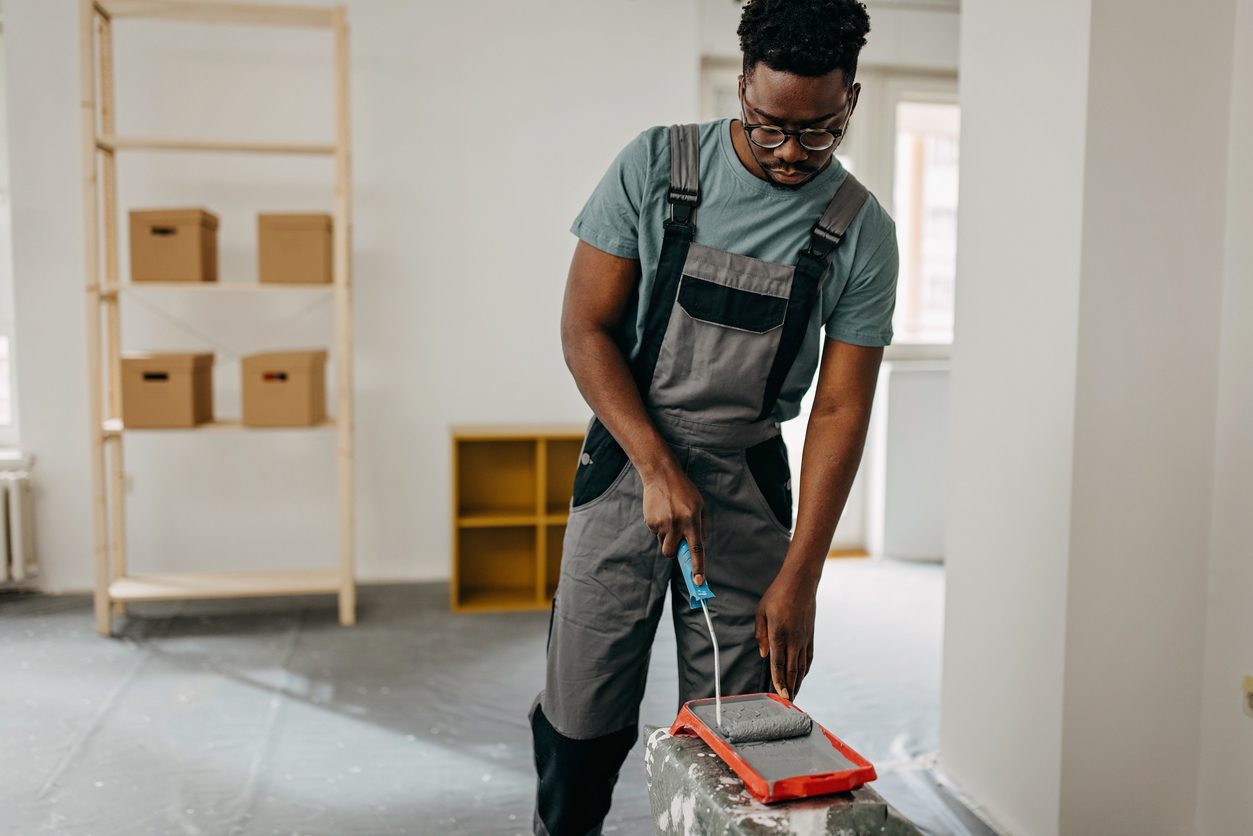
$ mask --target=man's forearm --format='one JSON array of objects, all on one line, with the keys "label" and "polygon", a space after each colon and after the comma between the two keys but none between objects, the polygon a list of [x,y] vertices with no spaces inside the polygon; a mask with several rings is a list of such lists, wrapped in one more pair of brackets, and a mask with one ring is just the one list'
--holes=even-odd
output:
[{"label": "man's forearm", "polygon": [[802,458],[800,497],[795,533],[782,571],[798,580],[816,585],[859,466],[867,433],[868,413],[860,409],[846,408],[823,413],[812,413],[808,423]]},{"label": "man's forearm", "polygon": [[623,449],[635,467],[646,480],[663,468],[679,465],[674,454],[649,417],[626,359],[610,334],[602,330],[593,328],[562,336],[566,362],[583,397]]}]

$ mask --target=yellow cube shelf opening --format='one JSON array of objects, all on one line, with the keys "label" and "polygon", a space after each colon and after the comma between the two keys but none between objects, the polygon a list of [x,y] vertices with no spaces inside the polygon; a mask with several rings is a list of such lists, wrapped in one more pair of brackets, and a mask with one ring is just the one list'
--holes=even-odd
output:
[{"label": "yellow cube shelf opening", "polygon": [[584,425],[532,425],[528,426],[461,426],[452,428],[453,486],[453,554],[451,602],[454,611],[514,610],[548,607],[559,579],[563,544],[574,480],[583,443]]},{"label": "yellow cube shelf opening", "polygon": [[458,531],[458,571],[459,587],[456,591],[456,605],[467,607],[492,603],[523,606],[543,603],[536,596],[535,531],[533,527],[518,526],[505,528],[469,528]]},{"label": "yellow cube shelf opening", "polygon": [[536,442],[528,440],[459,440],[457,446],[458,515],[462,517],[524,515],[537,516],[537,455]]}]

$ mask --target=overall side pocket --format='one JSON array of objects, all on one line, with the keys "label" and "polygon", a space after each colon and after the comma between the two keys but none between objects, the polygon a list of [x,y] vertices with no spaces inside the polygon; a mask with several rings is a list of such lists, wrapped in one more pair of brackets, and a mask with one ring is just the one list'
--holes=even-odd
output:
[{"label": "overall side pocket", "polygon": [[625,473],[629,464],[628,457],[599,419],[594,419],[584,442],[574,480],[571,510],[585,508],[603,498]]},{"label": "overall side pocket", "polygon": [[781,434],[744,450],[745,462],[755,490],[769,514],[771,519],[782,531],[790,536],[793,522],[793,502],[791,484],[791,475],[786,446]]}]

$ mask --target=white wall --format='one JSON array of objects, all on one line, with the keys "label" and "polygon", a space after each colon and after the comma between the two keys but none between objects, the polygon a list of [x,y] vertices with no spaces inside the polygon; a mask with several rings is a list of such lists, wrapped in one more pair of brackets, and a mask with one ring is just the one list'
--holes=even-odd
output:
[{"label": "white wall", "polygon": [[[1232,1],[1184,15],[1167,0],[1003,4],[973,0],[962,5],[963,153],[957,334],[953,378],[954,478],[950,511],[941,748],[945,770],[1015,834],[1144,834],[1192,832],[1198,813],[1196,779],[1201,762],[1212,763],[1201,818],[1235,824],[1249,802],[1217,791],[1240,756],[1199,741],[1210,539],[1227,537],[1224,581],[1233,585],[1221,617],[1229,620],[1253,595],[1246,569],[1236,570],[1234,552],[1249,553],[1247,523],[1213,512],[1216,419],[1226,431],[1217,448],[1218,460],[1248,448],[1247,425],[1233,423],[1247,404],[1247,377],[1237,365],[1239,314],[1229,314],[1224,409],[1219,410],[1219,327],[1225,272],[1229,304],[1238,281],[1247,284],[1247,253],[1230,243],[1231,229],[1248,230],[1247,205],[1228,205],[1228,123],[1233,79],[1246,97],[1251,75],[1232,70]],[[1241,646],[1210,647],[1214,692],[1221,677],[1231,701],[1223,708],[1216,696],[1206,724],[1230,732],[1239,711],[1237,667]],[[1248,479],[1239,465],[1218,471],[1218,495],[1233,503]],[[1164,67],[1185,43],[1188,59]],[[1212,833],[1244,832],[1215,825]]]},{"label": "white wall", "polygon": [[1241,712],[1241,678],[1253,674],[1253,516],[1248,511],[1253,491],[1253,237],[1253,162],[1246,150],[1253,146],[1253,71],[1253,0],[1238,0],[1232,79],[1242,80],[1232,87],[1228,156],[1227,209],[1217,433],[1214,461],[1213,523],[1207,593],[1208,604],[1199,785],[1196,832],[1205,836],[1247,832],[1253,815],[1253,718]]},{"label": "white wall", "polygon": [[[958,62],[959,0],[867,0],[871,29],[858,66],[953,72]],[[699,0],[701,54],[708,57],[741,60],[737,33],[742,4],[727,0]]]},{"label": "white wall", "polygon": [[[618,0],[594,4],[552,0],[542,10],[501,0],[443,5],[351,1],[357,352],[359,567],[363,579],[438,578],[448,575],[448,424],[459,422],[584,421],[587,411],[561,360],[556,322],[572,240],[568,223],[618,148],[645,126],[698,118],[700,54],[738,54],[739,5],[723,0]],[[19,365],[24,447],[39,455],[38,520],[47,590],[87,588],[91,580],[83,328],[76,4],[10,0],[5,5],[14,181]],[[128,437],[130,563],[135,570],[301,566],[334,561],[333,435],[321,434]],[[329,39],[324,33],[128,22],[116,25],[119,129],[121,133],[316,140],[330,137]],[[205,204],[221,216],[220,251],[224,279],[253,279],[256,211],[328,209],[333,169],[324,159],[132,153],[120,157],[119,208]],[[238,355],[271,348],[328,345],[330,307],[311,294],[220,299],[149,290],[126,297],[124,349],[215,350],[218,413],[238,414]],[[956,5],[940,0],[930,9],[874,3],[865,63],[952,69],[956,64]],[[434,125],[451,125],[462,137],[504,132],[491,154],[477,141],[441,141]],[[128,269],[123,225],[121,273]]]},{"label": "white wall", "polygon": [[[1203,653],[1223,257],[1229,92],[1232,78],[1231,3],[1211,3],[1203,12],[1181,16],[1177,2],[1106,0],[1092,5],[1083,238],[1076,389],[1074,467],[1067,607],[1061,832],[1133,834],[1187,832],[1195,813],[1194,792],[1144,793],[1162,763],[1181,775],[1195,775],[1199,754],[1200,681]],[[1153,72],[1180,43],[1189,44],[1187,64],[1177,72]],[[1186,131],[1163,130],[1160,109],[1167,101],[1172,123],[1189,126]],[[1112,830],[1107,819],[1110,809],[1120,811]]]},{"label": "white wall", "polygon": [[945,512],[949,436],[948,413],[949,362],[945,361],[884,361],[879,378],[880,396],[876,402],[873,437],[868,441],[867,459],[875,463],[876,483],[870,489],[867,548],[872,554],[901,559],[940,560],[944,556]]},{"label": "white wall", "polygon": [[1007,4],[992,0],[966,0],[962,10],[961,53],[962,140],[955,336],[950,387],[951,464],[946,545],[946,606],[941,735],[942,768],[1015,834],[1057,833],[1060,778],[1064,620],[1072,470],[1074,396],[1087,77],[1087,2],[1080,0]]},{"label": "white wall", "polygon": [[[561,359],[557,319],[572,240],[568,223],[618,149],[645,126],[695,118],[698,92],[695,3],[670,0],[552,1],[542,10],[505,0],[452,4],[349,2],[352,46],[360,573],[364,579],[446,577],[449,557],[448,425],[457,422],[584,421],[588,413]],[[7,0],[5,7],[23,447],[38,455],[38,530],[47,590],[85,589],[92,579],[86,415],[77,3]],[[132,565],[136,570],[328,565],[335,561],[332,435],[128,437]],[[320,33],[118,22],[118,132],[175,136],[201,133],[223,137],[323,139],[331,136],[330,37]],[[220,213],[223,278],[252,280],[256,210],[330,208],[331,167],[327,161],[128,153],[120,159],[120,208],[203,203]],[[235,354],[276,346],[327,345],[332,334],[326,305],[293,322],[314,297],[211,299],[145,291],[143,300],[195,325],[191,335],[137,302],[124,307],[125,349],[178,349],[214,344]],[[216,376],[221,414],[238,409],[237,366],[224,355]]]}]

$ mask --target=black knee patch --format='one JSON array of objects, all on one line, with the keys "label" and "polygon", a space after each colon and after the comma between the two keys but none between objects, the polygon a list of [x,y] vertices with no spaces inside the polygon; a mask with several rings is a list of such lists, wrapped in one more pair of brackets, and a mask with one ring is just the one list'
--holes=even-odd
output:
[{"label": "black knee patch", "polygon": [[635,725],[607,735],[590,739],[573,739],[560,734],[549,722],[537,700],[530,715],[533,738],[534,756],[538,780],[536,813],[551,836],[582,836],[599,827],[610,808],[613,789],[622,765],[638,737]]}]

